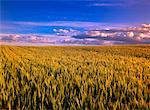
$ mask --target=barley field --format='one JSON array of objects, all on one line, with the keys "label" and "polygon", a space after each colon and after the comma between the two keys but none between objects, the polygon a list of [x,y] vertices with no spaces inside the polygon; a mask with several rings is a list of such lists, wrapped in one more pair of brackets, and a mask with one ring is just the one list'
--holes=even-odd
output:
[{"label": "barley field", "polygon": [[130,46],[40,46],[0,46],[0,109],[29,110],[35,110],[39,109],[44,110],[50,109],[55,110],[65,110],[67,109],[72,110],[79,109],[86,110],[90,110],[121,109],[121,110],[150,109],[150,45],[134,45]]}]

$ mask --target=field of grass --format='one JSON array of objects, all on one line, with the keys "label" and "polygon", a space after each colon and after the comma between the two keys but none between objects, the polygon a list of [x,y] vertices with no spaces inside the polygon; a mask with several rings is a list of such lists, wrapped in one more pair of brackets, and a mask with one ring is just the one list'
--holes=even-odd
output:
[{"label": "field of grass", "polygon": [[87,110],[96,109],[126,109],[124,110],[133,109],[150,109],[150,46],[145,45],[143,46],[91,46],[75,47],[71,46],[65,47],[58,46],[58,47],[46,47],[8,46],[1,46],[0,49],[0,109],[7,109],[5,108],[14,109],[54,109],[58,110],[65,109],[72,109],[70,110],[79,109],[89,109]]}]

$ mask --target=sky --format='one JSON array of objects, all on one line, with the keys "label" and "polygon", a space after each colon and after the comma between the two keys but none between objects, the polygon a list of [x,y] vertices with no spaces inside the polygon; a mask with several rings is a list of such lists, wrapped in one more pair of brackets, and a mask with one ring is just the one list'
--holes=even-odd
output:
[{"label": "sky", "polygon": [[[1,39],[3,38],[4,34],[8,36],[8,34],[27,35],[40,35],[41,37],[49,35],[50,36],[49,40],[54,40],[52,36],[56,36],[56,40],[59,39],[59,36],[65,36],[60,40],[69,39],[73,39],[78,40],[79,37],[73,37],[76,36],[82,36],[80,35],[89,36],[90,30],[101,30],[120,29],[124,28],[126,29],[130,27],[142,27],[141,24],[150,24],[150,0],[0,0],[0,34],[3,35]],[[150,35],[146,30],[146,36]],[[81,44],[83,43],[85,39],[81,39],[83,40]],[[134,36],[136,34],[133,32]],[[0,41],[6,42],[2,40]],[[137,31],[136,36],[137,38]],[[122,30],[121,31],[123,34]],[[111,32],[107,33],[108,34]],[[90,41],[91,43],[91,38]]]}]

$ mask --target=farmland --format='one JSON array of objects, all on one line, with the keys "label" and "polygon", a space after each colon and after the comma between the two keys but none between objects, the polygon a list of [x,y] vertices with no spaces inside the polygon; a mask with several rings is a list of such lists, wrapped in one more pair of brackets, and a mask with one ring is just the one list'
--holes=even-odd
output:
[{"label": "farmland", "polygon": [[39,47],[33,46],[1,46],[0,49],[0,109],[7,109],[5,108],[14,109],[61,109],[102,109],[100,110],[107,109],[150,109],[150,45],[133,45],[131,46],[43,46]]}]

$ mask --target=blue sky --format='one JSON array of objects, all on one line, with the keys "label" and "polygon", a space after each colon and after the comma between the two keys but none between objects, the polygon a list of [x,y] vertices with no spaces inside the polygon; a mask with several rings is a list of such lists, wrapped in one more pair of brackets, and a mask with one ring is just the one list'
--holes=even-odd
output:
[{"label": "blue sky", "polygon": [[[33,33],[40,33],[44,34],[53,33],[53,28],[57,29],[62,28],[66,29],[71,28],[83,31],[84,30],[88,29],[87,23],[91,24],[92,28],[97,27],[101,28],[105,28],[105,26],[120,26],[133,25],[143,23],[150,23],[150,1],[148,0],[93,0],[1,0],[1,33],[15,33],[19,34],[26,33],[26,34]],[[43,25],[41,24],[50,24],[48,25]],[[55,25],[51,25],[51,23],[54,24],[55,22]],[[83,25],[80,27],[81,23]],[[33,23],[35,24],[37,25],[33,25]],[[78,24],[75,26],[73,25]]]}]

